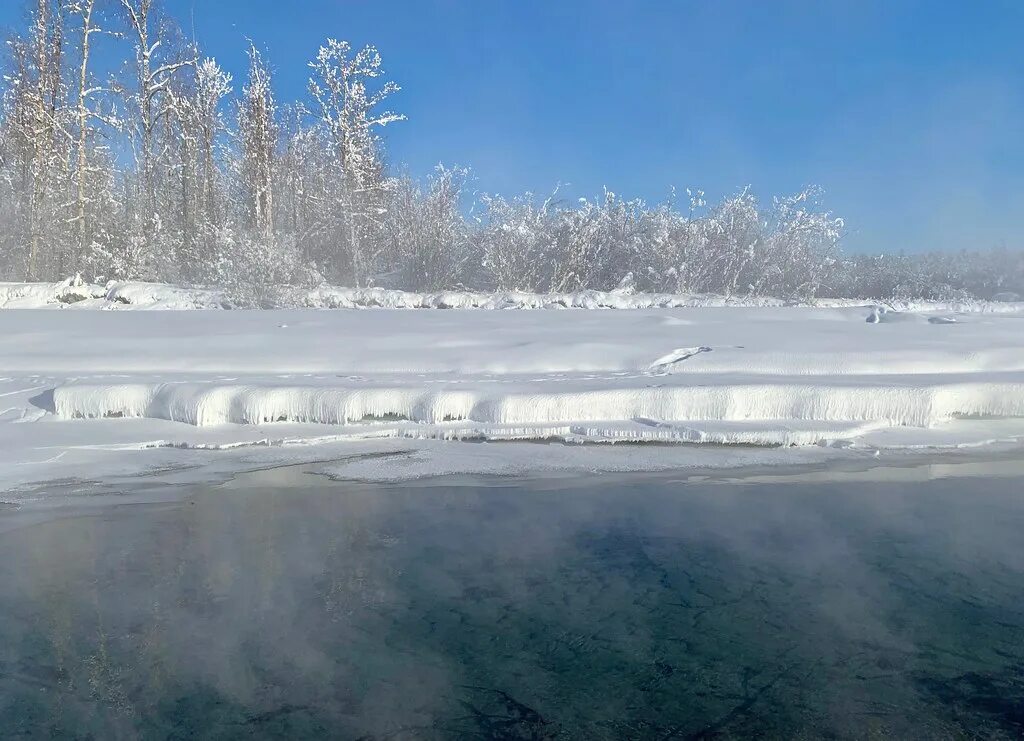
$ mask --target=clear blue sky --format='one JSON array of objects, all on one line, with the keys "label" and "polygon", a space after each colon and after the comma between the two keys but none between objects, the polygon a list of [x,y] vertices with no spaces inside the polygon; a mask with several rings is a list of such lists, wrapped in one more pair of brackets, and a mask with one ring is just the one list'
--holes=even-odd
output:
[{"label": "clear blue sky", "polygon": [[[393,102],[410,120],[388,129],[390,159],[424,175],[437,161],[473,167],[477,189],[490,192],[547,191],[559,182],[571,184],[571,195],[597,195],[605,185],[622,194],[659,200],[672,185],[702,187],[713,200],[748,183],[765,198],[814,182],[826,188],[828,204],[848,220],[850,249],[878,250],[1007,246],[1024,249],[1024,3],[1020,0],[744,0],[166,0],[186,27],[191,15],[205,51],[241,77],[246,36],[266,48],[277,71],[280,99],[305,95],[306,63],[326,36],[379,46],[390,74],[405,89]],[[0,24],[17,22],[20,0],[2,0]]]}]

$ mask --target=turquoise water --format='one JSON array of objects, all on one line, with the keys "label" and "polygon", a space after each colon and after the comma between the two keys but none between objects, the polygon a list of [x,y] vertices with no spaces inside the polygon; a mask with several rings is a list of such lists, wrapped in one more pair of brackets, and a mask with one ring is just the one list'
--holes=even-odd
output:
[{"label": "turquoise water", "polygon": [[664,475],[638,474],[539,481],[478,478],[389,487],[315,481],[299,486],[262,486],[258,477],[242,488],[199,491],[176,503],[107,505],[45,522],[20,525],[0,534],[0,727],[4,738],[668,739],[673,738],[1018,738],[1024,726],[1024,479],[1008,477],[895,482],[681,482]]}]

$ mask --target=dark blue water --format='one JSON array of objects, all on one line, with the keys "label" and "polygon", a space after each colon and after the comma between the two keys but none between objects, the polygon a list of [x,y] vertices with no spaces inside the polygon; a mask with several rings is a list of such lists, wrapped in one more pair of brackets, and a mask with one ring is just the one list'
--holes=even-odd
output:
[{"label": "dark blue water", "polygon": [[4,738],[668,739],[673,738],[1018,738],[1024,733],[1024,483],[1020,478],[977,478],[897,483],[680,483],[667,476],[636,475],[552,481],[467,480],[403,486],[329,485],[201,491],[173,504],[104,506],[70,517],[16,527],[0,535],[0,729]]}]

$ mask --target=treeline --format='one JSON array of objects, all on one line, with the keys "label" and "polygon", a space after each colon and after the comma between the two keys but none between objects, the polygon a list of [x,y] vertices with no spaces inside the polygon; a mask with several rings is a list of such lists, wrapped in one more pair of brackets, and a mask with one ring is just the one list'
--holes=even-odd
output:
[{"label": "treeline", "polygon": [[1010,291],[1024,292],[1024,263],[1017,252],[902,257],[844,257],[839,249],[844,223],[822,208],[814,189],[761,205],[748,189],[709,206],[700,192],[653,206],[607,192],[593,200],[567,202],[557,197],[472,197],[463,169],[440,167],[422,182],[388,169],[381,137],[385,127],[405,119],[386,106],[399,87],[386,79],[378,51],[329,39],[309,62],[310,83],[304,100],[280,104],[275,95],[272,67],[254,45],[249,48],[247,78],[237,82],[188,38],[155,0],[31,0],[25,30],[9,39],[0,116],[0,272],[9,280],[55,280],[79,273],[91,280],[136,279],[223,287],[254,303],[275,286],[328,283],[353,286],[380,285],[418,290],[453,289],[555,291],[616,288],[625,281],[638,290],[773,295],[798,298],[841,294],[880,298],[991,296]]},{"label": "treeline", "polygon": [[826,289],[820,294],[837,297],[857,297],[891,299],[965,300],[969,299],[1024,300],[1024,249],[1009,250],[1005,246],[982,251],[931,252],[911,254],[863,255],[848,256],[841,260]]}]

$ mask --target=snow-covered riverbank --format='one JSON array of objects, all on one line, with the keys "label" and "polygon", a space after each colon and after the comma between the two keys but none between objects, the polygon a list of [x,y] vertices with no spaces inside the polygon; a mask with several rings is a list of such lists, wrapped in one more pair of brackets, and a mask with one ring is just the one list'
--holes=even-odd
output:
[{"label": "snow-covered riverbank", "polygon": [[[282,287],[268,293],[264,308],[361,309],[443,309],[522,310],[598,309],[619,310],[735,307],[770,308],[799,306],[825,308],[881,307],[893,312],[1024,314],[1024,305],[1014,294],[1004,294],[999,301],[970,300],[952,301],[899,300],[878,304],[872,300],[839,298],[820,298],[805,302],[762,296],[725,296],[709,294],[634,293],[630,291],[604,291],[586,290],[570,293],[550,293],[446,291],[425,293],[379,288],[352,288],[324,286],[312,289]],[[236,308],[224,290],[184,288],[167,284],[113,281],[103,285],[93,284],[75,278],[57,283],[0,283],[0,309],[147,310],[217,310]]]},{"label": "snow-covered riverbank", "polygon": [[[534,440],[573,443],[616,442],[701,443],[787,448],[775,456],[806,460],[804,453],[965,446],[1024,441],[1024,311],[989,311],[880,314],[865,305],[839,308],[759,306],[589,311],[314,311],[0,311],[0,486],[150,467],[208,462],[212,452],[259,444],[316,458],[328,446],[357,452],[443,450],[473,470],[501,470],[508,456],[527,462],[519,448],[487,445],[476,463],[465,460],[470,451],[437,440]],[[610,468],[651,467],[680,453],[633,449],[606,455]],[[550,469],[559,467],[551,455],[576,445],[534,456]],[[600,468],[603,454],[586,453],[587,466]],[[731,448],[737,461],[752,451]]]}]

